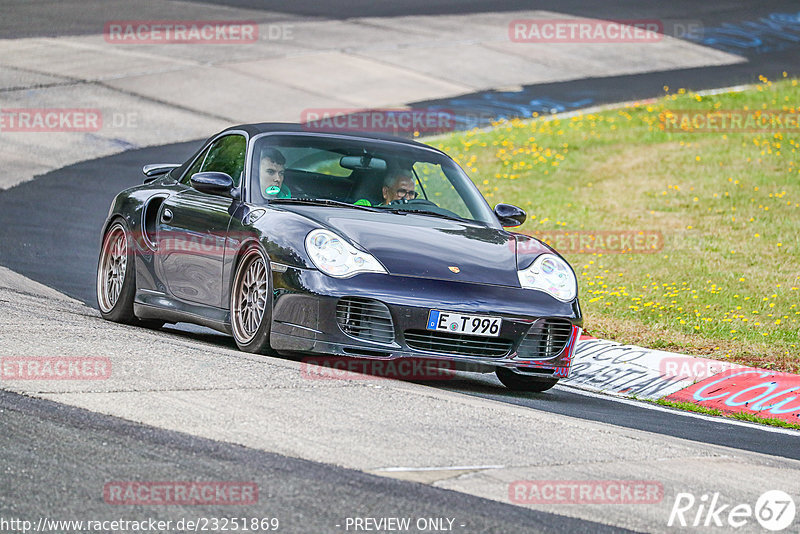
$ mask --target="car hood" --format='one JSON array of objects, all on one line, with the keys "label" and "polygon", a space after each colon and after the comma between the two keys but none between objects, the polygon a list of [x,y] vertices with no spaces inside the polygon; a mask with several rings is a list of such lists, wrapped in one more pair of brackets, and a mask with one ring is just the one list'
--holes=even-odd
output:
[{"label": "car hood", "polygon": [[516,244],[514,235],[504,230],[464,222],[408,213],[398,214],[349,210],[341,208],[302,206],[284,207],[313,220],[319,224],[347,238],[376,257],[387,268],[389,274],[520,287],[517,275]]}]

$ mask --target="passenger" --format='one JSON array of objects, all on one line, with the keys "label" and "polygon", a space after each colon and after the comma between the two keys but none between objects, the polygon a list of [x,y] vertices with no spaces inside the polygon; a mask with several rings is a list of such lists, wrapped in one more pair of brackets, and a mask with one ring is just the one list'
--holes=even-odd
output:
[{"label": "passenger", "polygon": [[382,191],[384,201],[382,205],[387,205],[396,200],[412,200],[416,198],[418,194],[415,190],[415,181],[411,170],[399,170],[394,172],[390,172],[385,179]]},{"label": "passenger", "polygon": [[266,147],[261,150],[260,156],[259,171],[260,191],[263,198],[268,199],[277,199],[291,198],[291,192],[288,187],[283,183],[285,175],[285,158],[281,152],[272,147]]}]

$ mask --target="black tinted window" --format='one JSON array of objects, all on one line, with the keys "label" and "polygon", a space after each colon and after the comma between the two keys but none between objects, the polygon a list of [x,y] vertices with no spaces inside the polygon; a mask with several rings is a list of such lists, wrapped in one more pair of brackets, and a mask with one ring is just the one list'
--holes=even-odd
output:
[{"label": "black tinted window", "polygon": [[328,200],[395,210],[405,210],[496,224],[494,215],[478,190],[454,161],[437,151],[397,142],[332,136],[326,137],[298,134],[260,136],[254,142],[251,167],[250,201],[256,203],[290,199]]},{"label": "black tinted window", "polygon": [[182,178],[181,181],[182,184],[189,185],[191,176],[199,172],[202,165],[208,152],[208,148],[201,153],[192,165],[187,171]]},{"label": "black tinted window", "polygon": [[210,147],[204,162],[199,172],[223,172],[231,176],[235,185],[239,186],[245,162],[246,140],[244,136],[238,135],[229,135],[215,141]]}]

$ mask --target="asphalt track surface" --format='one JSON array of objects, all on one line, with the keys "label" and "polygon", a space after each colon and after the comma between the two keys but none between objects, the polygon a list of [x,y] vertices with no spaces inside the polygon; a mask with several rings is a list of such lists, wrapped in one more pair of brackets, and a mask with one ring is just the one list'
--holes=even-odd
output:
[{"label": "asphalt track surface", "polygon": [[[62,518],[72,509],[95,519],[121,515],[102,502],[101,485],[108,480],[221,478],[238,473],[258,482],[264,499],[256,515],[278,516],[288,532],[330,531],[350,510],[373,516],[450,516],[471,527],[464,531],[509,532],[521,531],[596,532],[619,529],[524,509],[421,485],[388,479],[148,427],[46,401],[0,392],[0,411],[3,421],[0,445],[11,469],[4,474],[4,486],[12,490],[0,492],[0,511],[5,515],[34,518],[51,512]],[[197,141],[132,151],[60,169],[0,193],[0,264],[94,306],[94,280],[100,228],[114,194],[141,181],[140,166],[150,162],[183,161],[197,146]],[[683,13],[708,25],[757,19],[767,13],[797,11],[796,2],[720,2],[708,7],[697,2],[619,2],[607,7],[587,0],[572,0],[558,3],[472,0],[384,2],[371,0],[320,2],[308,0],[290,1],[223,0],[215,3],[303,16],[336,18],[493,11],[544,8],[577,15],[610,18],[646,18]],[[800,460],[794,436],[646,408],[585,395],[559,388],[543,394],[517,395],[504,390],[491,375],[478,375],[434,387],[605,423]],[[659,96],[663,85],[700,89],[754,82],[761,73],[774,78],[786,70],[791,76],[800,73],[800,56],[796,47],[774,52],[745,54],[751,61],[729,66],[582,80],[525,87],[522,93],[578,101],[589,96],[594,104]],[[94,34],[113,10],[115,18],[137,18],[138,2],[97,0],[86,2],[0,2],[0,37]],[[146,515],[166,519],[198,515],[192,509],[148,507],[146,514],[134,507],[126,512],[134,520]],[[210,333],[184,332],[209,343],[230,346],[229,338]],[[228,510],[219,510],[219,516],[231,515]],[[214,511],[204,507],[203,516]]]},{"label": "asphalt track surface", "polygon": [[[584,533],[627,532],[615,527],[527,509],[420,484],[371,475],[361,472],[260,451],[145,426],[48,401],[0,391],[0,413],[3,419],[0,447],[4,457],[3,490],[0,494],[0,517],[16,517],[37,523],[39,518],[110,520],[193,520],[216,517],[278,518],[281,532],[298,533],[345,531],[346,517],[452,518],[454,532],[565,532]],[[258,491],[257,504],[241,506],[220,505],[188,506],[109,506],[103,498],[103,486],[110,481],[122,482],[140,480],[225,480],[257,483]]]}]

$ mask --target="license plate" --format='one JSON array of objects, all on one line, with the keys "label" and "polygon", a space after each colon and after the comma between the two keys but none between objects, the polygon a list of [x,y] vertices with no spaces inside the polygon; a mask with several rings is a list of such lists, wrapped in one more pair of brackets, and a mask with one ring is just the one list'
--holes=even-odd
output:
[{"label": "license plate", "polygon": [[499,337],[502,322],[502,318],[455,313],[436,310],[431,310],[429,314],[427,326],[428,330],[448,332],[457,334],[476,335],[494,337]]}]

